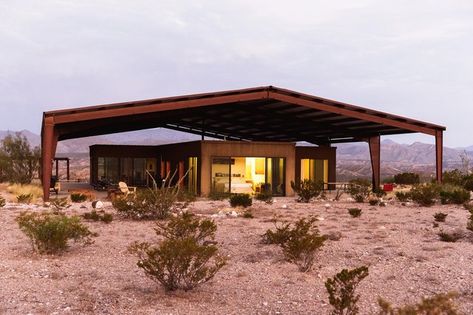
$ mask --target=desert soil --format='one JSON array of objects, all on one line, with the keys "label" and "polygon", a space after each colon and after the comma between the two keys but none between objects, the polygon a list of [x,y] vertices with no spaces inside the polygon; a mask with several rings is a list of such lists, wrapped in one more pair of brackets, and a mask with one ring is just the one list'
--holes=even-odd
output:
[{"label": "desert soil", "polygon": [[[150,279],[136,266],[137,258],[127,252],[128,245],[135,241],[155,241],[154,222],[139,222],[121,219],[117,215],[111,224],[85,222],[91,229],[99,234],[89,246],[74,244],[61,256],[40,255],[33,252],[29,241],[16,225],[15,218],[23,210],[41,211],[45,209],[40,205],[23,206],[11,203],[0,209],[0,313],[11,314],[245,314],[328,314],[331,310],[324,284],[325,280],[345,268],[369,266],[369,275],[358,287],[360,314],[375,314],[378,310],[376,299],[380,296],[398,305],[414,302],[437,293],[453,291],[460,293],[456,303],[464,314],[473,314],[473,234],[466,229],[467,211],[459,206],[436,206],[425,208],[392,202],[385,207],[372,206],[344,200],[339,202],[315,201],[309,204],[296,203],[293,198],[276,198],[272,205],[254,201],[252,208],[254,219],[217,215],[220,211],[231,212],[227,201],[198,200],[189,206],[189,211],[213,218],[218,226],[216,239],[222,254],[228,256],[228,264],[210,281],[191,291],[166,293],[161,286]],[[297,266],[285,261],[281,251],[276,245],[261,244],[261,234],[273,226],[272,220],[275,216],[292,221],[309,215],[319,216],[318,225],[321,233],[341,236],[340,240],[329,240],[319,252],[313,269],[306,273],[299,272]],[[454,243],[441,242],[437,234],[440,230],[449,231],[460,230],[466,237]],[[66,211],[71,214],[80,214],[92,209],[90,202],[74,205]],[[440,211],[448,213],[447,221],[433,228],[433,214]],[[352,218],[346,210],[352,206],[364,209],[360,218]],[[116,213],[109,203],[105,203],[107,212]]]}]

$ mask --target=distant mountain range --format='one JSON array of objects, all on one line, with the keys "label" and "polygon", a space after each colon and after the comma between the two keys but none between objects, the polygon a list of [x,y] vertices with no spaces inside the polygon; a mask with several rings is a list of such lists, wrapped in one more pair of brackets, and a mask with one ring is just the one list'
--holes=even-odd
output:
[{"label": "distant mountain range", "polygon": [[[89,150],[89,146],[95,144],[123,144],[146,145],[155,145],[188,141],[199,140],[201,136],[160,128],[123,133],[90,137],[68,140],[59,142],[57,150],[57,156],[78,156],[87,157]],[[389,176],[404,171],[412,171],[428,175],[433,173],[435,168],[435,145],[417,142],[410,144],[400,144],[388,139],[382,141],[381,149],[382,171],[382,176]],[[337,178],[342,179],[355,177],[371,175],[371,167],[369,161],[369,149],[367,143],[349,143],[337,145]],[[465,154],[473,162],[473,145],[462,148],[444,148],[444,169],[460,168],[462,164],[461,156]],[[27,130],[19,131],[26,137],[32,146],[39,146],[41,136]],[[15,131],[0,131],[0,140],[9,134]]]}]

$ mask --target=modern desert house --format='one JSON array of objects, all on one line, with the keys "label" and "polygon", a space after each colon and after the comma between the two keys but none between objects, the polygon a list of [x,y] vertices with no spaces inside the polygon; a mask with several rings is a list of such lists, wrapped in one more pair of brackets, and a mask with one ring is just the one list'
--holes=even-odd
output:
[{"label": "modern desert house", "polygon": [[[380,136],[418,132],[434,136],[436,145],[436,168],[437,180],[441,182],[443,132],[446,127],[279,88],[268,86],[237,90],[84,107],[44,112],[42,124],[42,179],[45,199],[49,199],[49,185],[51,181],[52,163],[58,141],[75,138],[160,127],[202,135],[202,140],[158,146],[138,146],[94,145],[90,147],[91,166],[90,183],[105,179],[113,183],[123,179],[131,185],[148,186],[151,176],[160,179],[174,171],[188,189],[198,194],[207,195],[210,191],[256,193],[264,187],[271,190],[275,195],[294,195],[289,182],[304,179],[322,180],[328,186],[335,182],[336,148],[330,145],[336,143],[364,141],[369,144],[374,188],[380,184]],[[317,146],[299,146],[295,144],[301,140]],[[208,137],[219,140],[209,141]]]}]

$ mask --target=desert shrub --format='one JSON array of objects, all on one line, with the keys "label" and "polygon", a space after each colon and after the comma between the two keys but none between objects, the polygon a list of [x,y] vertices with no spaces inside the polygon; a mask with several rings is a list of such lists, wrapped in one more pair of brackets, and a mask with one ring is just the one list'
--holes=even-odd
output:
[{"label": "desert shrub", "polygon": [[446,184],[441,186],[439,194],[440,198],[442,204],[462,204],[470,200],[470,191],[466,190],[463,188],[459,186],[449,185],[450,184]]},{"label": "desert shrub", "polygon": [[255,199],[259,201],[262,201],[268,204],[272,204],[273,200],[273,197],[271,193],[265,192],[260,192],[262,193],[258,193],[255,195]]},{"label": "desert shrub", "polygon": [[410,192],[412,200],[422,206],[426,206],[427,207],[432,206],[435,202],[439,195],[440,190],[438,185],[434,183],[422,185],[414,185]]},{"label": "desert shrub", "polygon": [[386,177],[382,179],[382,183],[384,184],[395,183],[395,181],[394,176],[388,176],[390,177]]},{"label": "desert shrub", "polygon": [[435,220],[435,221],[440,222],[445,222],[445,220],[448,215],[448,214],[440,212],[438,212],[433,215]]},{"label": "desert shrub", "polygon": [[6,201],[1,195],[0,197],[0,208],[4,207],[6,205]]},{"label": "desert shrub", "polygon": [[249,194],[243,194],[245,193],[241,194],[233,194],[231,195],[229,200],[231,207],[235,207],[240,206],[245,208],[251,206],[252,204],[252,200]]},{"label": "desert shrub", "polygon": [[54,212],[59,212],[69,206],[68,202],[67,197],[63,197],[65,198],[56,198],[50,199],[50,205],[53,209]]},{"label": "desert shrub", "polygon": [[462,186],[463,182],[464,175],[463,174],[460,170],[456,169],[455,170],[443,172],[442,178],[442,182],[445,184],[449,184],[457,186]]},{"label": "desert shrub", "polygon": [[437,294],[432,297],[428,298],[423,298],[421,302],[414,305],[408,305],[401,307],[397,308],[393,308],[391,304],[383,299],[378,297],[378,303],[381,309],[378,315],[455,315],[460,314],[457,310],[457,306],[453,303],[453,299],[457,297],[457,294],[453,293],[448,293],[446,294]]},{"label": "desert shrub", "polygon": [[190,290],[199,285],[212,279],[215,275],[226,263],[224,258],[218,254],[218,250],[217,246],[211,244],[215,236],[216,226],[213,221],[206,219],[201,220],[188,213],[182,214],[184,215],[173,218],[167,223],[158,222],[155,230],[157,235],[161,235],[165,238],[160,244],[140,243],[135,243],[129,248],[132,252],[138,255],[139,259],[137,263],[138,267],[144,270],[147,276],[159,283],[168,291],[178,290],[176,289]]},{"label": "desert shrub", "polygon": [[18,203],[25,204],[30,204],[32,202],[33,196],[32,194],[21,194],[16,196],[17,200]]},{"label": "desert shrub", "polygon": [[226,199],[230,197],[230,193],[224,192],[211,191],[208,195],[208,198],[211,200],[213,200],[217,201],[218,200],[222,200]]},{"label": "desert shrub", "polygon": [[316,252],[324,243],[327,237],[319,235],[319,231],[315,226],[315,218],[306,219],[302,218],[294,223],[293,228],[288,231],[289,235],[287,241],[281,244],[282,249],[285,256],[288,261],[294,263],[298,266],[300,271],[305,272],[309,271],[312,267],[315,259]]},{"label": "desert shrub", "polygon": [[403,172],[405,173],[396,174],[394,177],[394,181],[396,184],[411,185],[418,184],[420,183],[420,179],[419,174],[408,172]]},{"label": "desert shrub", "polygon": [[178,189],[173,187],[161,187],[161,188],[138,190],[136,196],[118,197],[113,200],[112,203],[117,212],[126,217],[133,219],[162,219],[167,218],[172,211],[177,209],[179,205],[177,203],[177,197]]},{"label": "desert shrub", "polygon": [[0,142],[0,181],[5,182],[7,181],[12,183],[27,184],[29,183],[38,175],[40,158],[40,151],[39,147],[32,148],[25,136],[17,132],[15,135],[8,135]]},{"label": "desert shrub", "polygon": [[348,188],[348,192],[355,201],[360,203],[364,202],[365,199],[369,197],[371,184],[368,180],[364,179],[354,179],[349,182]]},{"label": "desert shrub", "polygon": [[101,221],[105,223],[109,223],[113,221],[113,215],[102,210],[103,211],[99,211],[93,210],[91,212],[87,212],[82,215],[83,218],[87,220],[96,221]]},{"label": "desert shrub", "polygon": [[80,193],[71,193],[70,196],[72,202],[77,203],[83,202],[87,200],[87,195]]},{"label": "desert shrub", "polygon": [[243,214],[243,218],[247,218],[249,219],[254,218],[253,214],[251,210],[252,209],[248,209],[244,211]]},{"label": "desert shrub", "polygon": [[381,198],[386,196],[388,194],[382,189],[378,188],[374,190],[373,193],[377,198]]},{"label": "desert shrub", "polygon": [[380,199],[374,198],[370,198],[368,201],[371,206],[373,206],[378,205],[380,201],[378,200]]},{"label": "desert shrub", "polygon": [[411,197],[411,196],[410,192],[405,192],[399,191],[395,193],[396,198],[401,202],[407,202]]},{"label": "desert shrub", "polygon": [[310,202],[310,200],[319,196],[323,190],[324,185],[322,181],[314,181],[307,179],[303,179],[305,180],[295,182],[291,181],[291,187],[298,196],[297,201],[306,203]]},{"label": "desert shrub", "polygon": [[68,246],[68,240],[81,241],[88,244],[92,235],[89,229],[80,222],[80,218],[76,216],[69,217],[62,214],[24,212],[23,211],[16,219],[20,229],[31,239],[32,243],[33,249],[38,251],[39,253],[52,254],[58,253],[64,251]]},{"label": "desert shrub", "polygon": [[362,209],[358,208],[350,208],[349,207],[348,212],[352,217],[357,217],[361,216],[362,212]]},{"label": "desert shrub", "polygon": [[359,309],[357,305],[360,296],[355,294],[355,290],[361,281],[368,276],[368,267],[362,266],[351,270],[344,269],[332,278],[328,278],[325,285],[329,295],[329,302],[332,306],[333,310],[331,314],[336,315],[353,315],[358,314]]},{"label": "desert shrub", "polygon": [[438,233],[438,235],[441,241],[446,242],[455,242],[462,238],[463,237],[462,233],[458,232],[459,231],[447,232],[442,231]]},{"label": "desert shrub", "polygon": [[274,244],[281,245],[286,242],[287,242],[290,236],[290,223],[279,222],[275,220],[274,222],[275,228],[275,230],[268,229],[262,236],[262,242],[265,244]]}]

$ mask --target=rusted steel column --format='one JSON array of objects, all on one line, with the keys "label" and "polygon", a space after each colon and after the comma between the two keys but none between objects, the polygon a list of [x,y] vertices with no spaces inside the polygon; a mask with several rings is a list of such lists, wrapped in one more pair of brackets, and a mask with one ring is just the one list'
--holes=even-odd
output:
[{"label": "rusted steel column", "polygon": [[442,183],[443,163],[443,131],[439,130],[437,130],[435,135],[436,153],[436,179],[438,183]]},{"label": "rusted steel column", "polygon": [[380,185],[380,136],[369,137],[368,139],[370,155],[372,170],[372,180],[373,190],[379,189]]},{"label": "rusted steel column", "polygon": [[67,164],[67,180],[70,180],[70,160],[68,159],[66,160]]},{"label": "rusted steel column", "polygon": [[58,138],[57,134],[54,129],[54,123],[52,117],[45,117],[44,122],[42,133],[42,144],[41,153],[42,157],[41,161],[42,165],[42,174],[43,196],[44,201],[49,201],[49,190],[51,182],[52,169],[53,165],[52,165],[57,143]]}]

